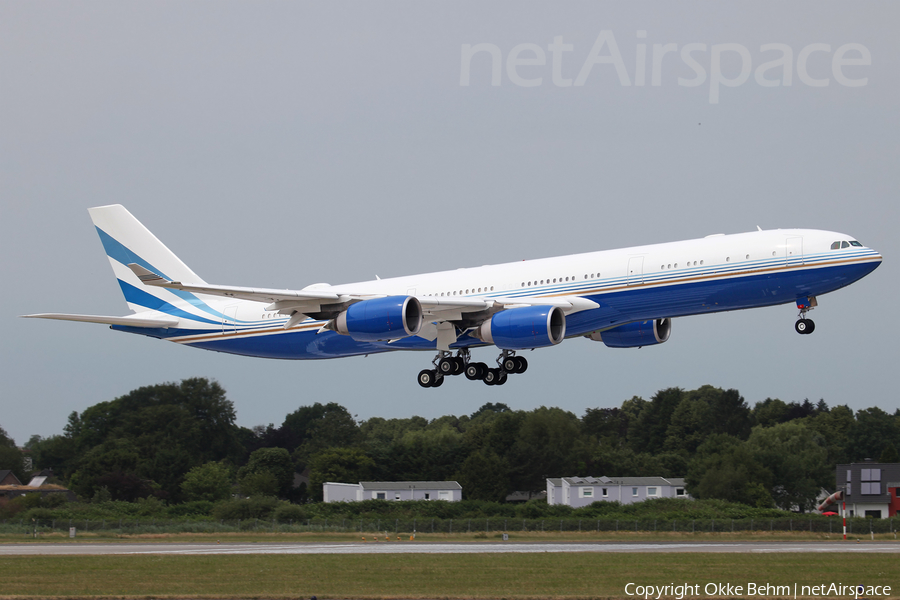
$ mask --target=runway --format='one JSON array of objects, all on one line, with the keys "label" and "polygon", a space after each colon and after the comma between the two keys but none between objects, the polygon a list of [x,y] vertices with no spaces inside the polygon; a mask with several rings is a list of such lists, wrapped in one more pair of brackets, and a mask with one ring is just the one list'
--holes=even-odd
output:
[{"label": "runway", "polygon": [[52,543],[0,544],[0,556],[25,555],[219,555],[242,554],[425,554],[518,553],[680,553],[688,552],[703,553],[900,553],[900,543],[839,541],[821,543],[775,542],[741,542],[623,543],[609,542],[587,543],[465,542],[453,543],[431,542],[381,542],[333,543],[201,543]]}]

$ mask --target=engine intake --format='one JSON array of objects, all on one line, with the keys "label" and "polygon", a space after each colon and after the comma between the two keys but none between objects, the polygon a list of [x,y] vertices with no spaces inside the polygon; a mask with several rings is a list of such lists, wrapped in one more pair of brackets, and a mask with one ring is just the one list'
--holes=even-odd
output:
[{"label": "engine intake", "polygon": [[654,345],[667,341],[671,332],[671,319],[665,318],[654,320],[629,323],[603,332],[596,332],[587,337],[593,340],[602,341],[607,347],[616,348],[630,348]]},{"label": "engine intake", "polygon": [[561,308],[550,306],[532,306],[506,310],[496,314],[480,326],[479,333],[482,340],[507,350],[519,350],[556,345],[564,339],[566,330],[565,315]]},{"label": "engine intake", "polygon": [[352,305],[337,316],[334,322],[334,330],[340,334],[347,335],[358,341],[372,342],[399,339],[415,335],[418,333],[423,323],[423,312],[420,302],[413,296],[391,296],[389,297],[366,300]]}]

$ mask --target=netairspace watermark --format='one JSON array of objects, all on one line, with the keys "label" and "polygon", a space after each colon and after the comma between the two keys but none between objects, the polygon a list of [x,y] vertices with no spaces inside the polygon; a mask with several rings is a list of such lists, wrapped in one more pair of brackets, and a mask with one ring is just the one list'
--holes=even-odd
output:
[{"label": "netairspace watermark", "polygon": [[[817,88],[828,87],[832,80],[844,87],[862,87],[868,84],[865,67],[871,66],[871,53],[867,47],[858,43],[845,43],[834,49],[828,43],[814,43],[803,46],[796,54],[792,46],[782,43],[767,43],[760,46],[756,59],[745,45],[738,43],[705,44],[646,43],[647,30],[638,30],[633,69],[628,70],[612,30],[602,30],[584,59],[580,60],[573,44],[564,43],[563,36],[555,36],[546,49],[537,43],[522,43],[511,48],[505,57],[505,73],[509,81],[518,87],[536,87],[544,84],[548,69],[548,51],[550,80],[554,86],[563,88],[584,86],[596,68],[612,68],[621,86],[647,86],[657,87],[662,85],[664,70],[677,70],[680,74],[677,78],[678,86],[697,87],[709,83],[709,104],[719,104],[721,87],[739,87],[752,79],[761,87],[793,86],[795,72],[802,85]],[[484,60],[490,59],[490,86],[500,86],[503,78],[503,53],[500,47],[491,43],[467,44],[461,45],[460,86],[472,86],[473,62],[477,68],[476,85],[486,83]],[[572,74],[580,61],[580,66],[574,79],[565,77],[564,73]],[[830,59],[831,71],[821,65],[823,59]],[[810,73],[810,62],[816,62],[816,72]],[[723,71],[723,61],[728,63],[727,73]],[[731,68],[737,60],[740,65],[739,69]],[[753,65],[765,59],[754,70]]]},{"label": "netairspace watermark", "polygon": [[627,584],[624,591],[627,596],[658,600],[664,597],[679,600],[690,597],[699,596],[714,597],[718,598],[732,596],[750,597],[757,596],[787,598],[828,596],[832,598],[840,597],[857,599],[891,595],[891,586],[845,585],[841,583],[825,583],[818,585],[775,585],[768,583],[757,583],[737,584],[713,582],[702,584],[695,584],[643,585],[631,582]]}]

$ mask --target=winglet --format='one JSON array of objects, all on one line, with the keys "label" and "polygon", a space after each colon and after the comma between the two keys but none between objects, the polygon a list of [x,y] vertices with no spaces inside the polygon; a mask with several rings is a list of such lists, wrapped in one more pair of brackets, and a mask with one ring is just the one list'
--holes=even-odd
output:
[{"label": "winglet", "polygon": [[126,266],[137,276],[140,281],[146,285],[150,285],[163,286],[171,284],[172,282],[157,274],[135,263],[130,263]]}]

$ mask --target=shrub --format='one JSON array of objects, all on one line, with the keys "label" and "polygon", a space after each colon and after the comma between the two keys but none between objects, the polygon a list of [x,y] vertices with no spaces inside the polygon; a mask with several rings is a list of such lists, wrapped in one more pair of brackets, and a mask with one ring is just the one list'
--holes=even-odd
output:
[{"label": "shrub", "polygon": [[295,504],[281,504],[274,512],[273,516],[279,523],[298,522],[303,521],[310,518],[307,510],[300,506]]},{"label": "shrub", "polygon": [[268,519],[281,502],[273,497],[267,497],[259,496],[246,499],[236,499],[223,502],[215,506],[212,511],[213,516],[218,520],[226,520],[249,519],[255,518],[262,519]]}]

